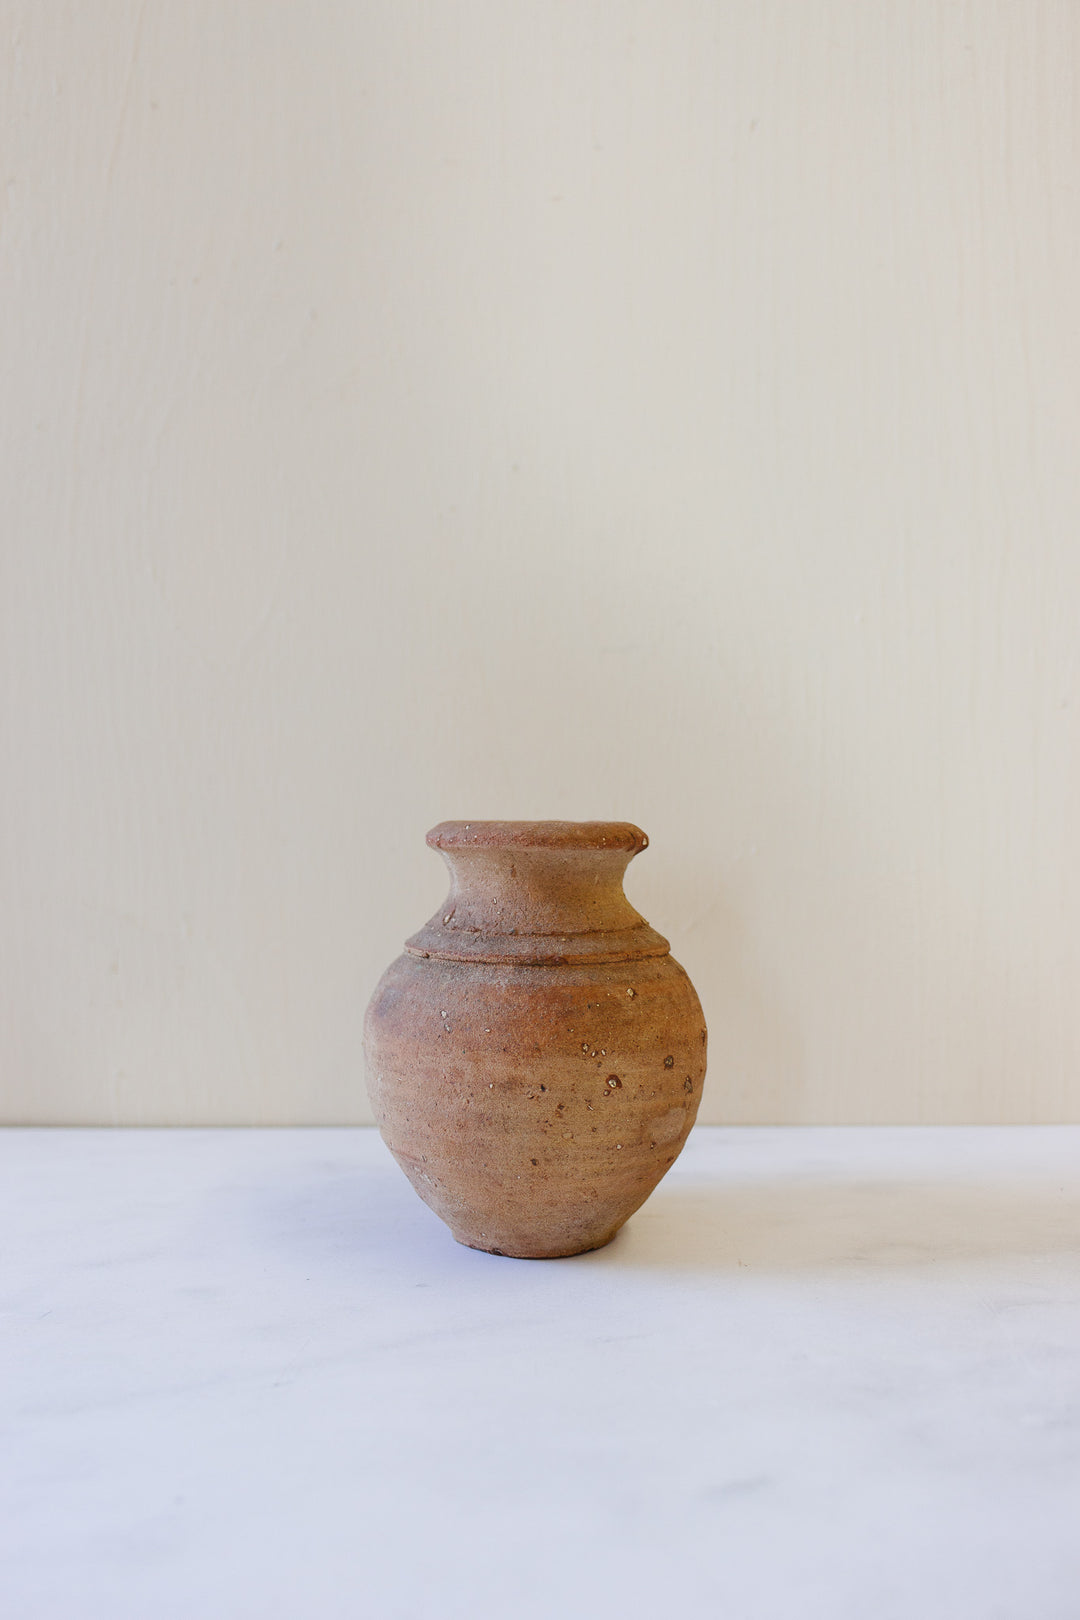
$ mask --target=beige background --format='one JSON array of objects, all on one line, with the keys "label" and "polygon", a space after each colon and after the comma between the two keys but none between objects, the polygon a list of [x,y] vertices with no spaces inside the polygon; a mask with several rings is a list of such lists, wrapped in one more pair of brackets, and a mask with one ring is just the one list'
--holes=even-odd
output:
[{"label": "beige background", "polygon": [[705,1117],[717,1121],[1080,1121],[1080,104],[1080,4],[514,0],[149,0],[0,2],[0,225],[3,784],[0,910],[2,1118],[51,1122],[355,1121],[367,1118],[358,1067],[362,1008],[380,970],[443,896],[442,870],[422,836],[441,817],[629,817],[652,835],[627,887],[697,980],[713,1034]]}]

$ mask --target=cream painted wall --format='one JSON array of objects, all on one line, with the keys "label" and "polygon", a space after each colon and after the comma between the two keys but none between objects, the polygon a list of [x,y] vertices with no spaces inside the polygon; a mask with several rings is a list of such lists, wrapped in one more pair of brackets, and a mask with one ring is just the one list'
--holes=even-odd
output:
[{"label": "cream painted wall", "polygon": [[1080,1121],[1080,5],[919,0],[640,0],[148,0],[0,0],[0,244],[4,815],[0,859],[2,1118],[46,1122],[362,1121],[361,1011],[380,970],[443,895],[442,869],[422,835],[442,817],[630,817],[652,835],[627,887],[697,980],[712,1030],[711,1121]]}]

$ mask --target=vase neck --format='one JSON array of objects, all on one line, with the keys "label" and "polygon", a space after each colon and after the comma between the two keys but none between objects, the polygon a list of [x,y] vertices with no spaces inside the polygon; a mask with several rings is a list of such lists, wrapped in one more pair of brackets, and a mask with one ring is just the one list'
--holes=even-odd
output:
[{"label": "vase neck", "polygon": [[443,823],[428,834],[427,843],[441,852],[450,872],[451,886],[446,901],[429,923],[405,944],[410,954],[454,960],[542,965],[626,961],[666,954],[670,947],[626,900],[622,885],[627,864],[648,842],[641,830],[627,823],[510,822],[491,823]]}]

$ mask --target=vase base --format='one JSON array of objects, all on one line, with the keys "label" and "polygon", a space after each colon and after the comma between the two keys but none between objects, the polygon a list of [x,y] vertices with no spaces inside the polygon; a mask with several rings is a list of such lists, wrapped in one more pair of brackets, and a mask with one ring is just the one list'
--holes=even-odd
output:
[{"label": "vase base", "polygon": [[500,1257],[533,1260],[565,1258],[596,1251],[608,1245],[621,1229],[621,1225],[613,1231],[598,1239],[564,1245],[549,1245],[526,1246],[508,1243],[506,1247],[492,1246],[486,1238],[470,1237],[453,1233],[456,1242],[463,1246]]}]

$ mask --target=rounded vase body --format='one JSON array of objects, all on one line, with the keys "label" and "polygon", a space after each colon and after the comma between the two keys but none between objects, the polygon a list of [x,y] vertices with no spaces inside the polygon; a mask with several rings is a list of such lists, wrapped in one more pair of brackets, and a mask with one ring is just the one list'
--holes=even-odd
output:
[{"label": "rounded vase body", "polygon": [[706,1065],[706,1028],[696,992],[664,940],[633,910],[622,891],[624,868],[648,842],[638,828],[622,823],[443,823],[427,836],[451,869],[451,891],[445,904],[384,974],[367,1009],[364,1044],[368,1088],[382,1137],[422,1198],[466,1245],[499,1254],[535,1258],[570,1255],[605,1245],[648,1196],[682,1149],[697,1112]]}]

